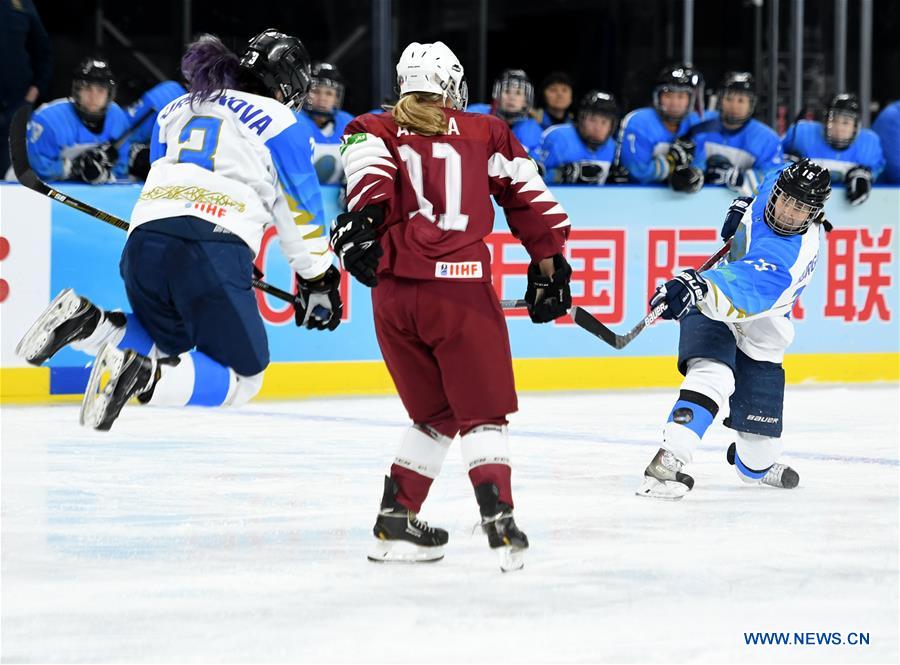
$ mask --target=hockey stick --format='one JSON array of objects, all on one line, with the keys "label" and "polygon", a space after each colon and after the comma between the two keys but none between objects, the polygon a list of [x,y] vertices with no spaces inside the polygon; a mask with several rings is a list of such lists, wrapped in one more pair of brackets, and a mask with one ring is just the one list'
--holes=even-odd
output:
[{"label": "hockey stick", "polygon": [[[576,324],[616,349],[622,349],[641,333],[644,328],[656,321],[667,308],[666,302],[662,302],[655,307],[637,324],[629,331],[623,335],[618,335],[602,323],[586,310],[579,306],[575,306],[570,310],[570,314]],[[702,271],[710,268],[728,253],[731,247],[730,238],[717,252],[703,263],[697,270]]]},{"label": "hockey stick", "polygon": [[[56,201],[125,231],[129,230],[129,223],[120,218],[58,191],[43,182],[31,167],[27,152],[27,126],[31,113],[31,105],[24,105],[18,109],[11,120],[9,141],[11,159],[16,177],[23,186]],[[254,277],[252,281],[253,287],[275,297],[292,304],[304,306],[299,297],[271,285]]]},{"label": "hockey stick", "polygon": [[502,309],[518,309],[527,307],[527,302],[522,299],[507,299],[499,301]]}]

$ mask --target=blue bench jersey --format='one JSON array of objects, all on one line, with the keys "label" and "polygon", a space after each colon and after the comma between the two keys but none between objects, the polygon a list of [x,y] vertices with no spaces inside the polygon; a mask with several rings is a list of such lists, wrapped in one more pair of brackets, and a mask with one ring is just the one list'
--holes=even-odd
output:
[{"label": "blue bench jersey", "polygon": [[333,184],[340,183],[343,179],[344,174],[339,149],[344,130],[348,123],[353,120],[354,115],[342,110],[337,110],[333,121],[321,129],[316,123],[312,116],[304,110],[295,113],[298,123],[308,135],[313,149],[313,162],[319,182],[323,184]]},{"label": "blue bench jersey", "polygon": [[[511,126],[512,132],[530,155],[534,156],[535,153],[539,150],[543,131],[540,125],[531,116],[515,121]],[[466,110],[467,112],[484,114],[488,115],[492,114],[492,107],[488,104],[479,103],[468,106]]]},{"label": "blue bench jersey", "polygon": [[602,173],[599,178],[599,183],[604,183],[615,158],[616,144],[614,137],[610,137],[595,150],[591,150],[581,138],[574,124],[561,124],[552,126],[543,133],[541,145],[535,156],[545,169],[544,179],[549,184],[562,182],[559,170],[562,165],[573,163],[590,164],[602,167]]},{"label": "blue bench jersey", "polygon": [[833,182],[842,182],[847,172],[855,166],[859,165],[867,168],[872,172],[873,180],[878,178],[885,166],[885,160],[880,140],[877,134],[868,129],[861,129],[856,139],[845,150],[838,150],[827,144],[823,123],[803,120],[788,128],[783,139],[783,154],[791,154],[812,159],[830,170]]},{"label": "blue bench jersey", "polygon": [[[187,92],[181,84],[169,80],[160,83],[148,90],[135,102],[127,108],[128,119],[132,125],[137,121],[149,110],[157,112],[169,103]],[[132,134],[131,139],[132,143],[146,144],[150,143],[153,127],[156,120],[156,113],[152,113]]]},{"label": "blue bench jersey", "polygon": [[708,159],[714,155],[726,158],[730,164],[744,172],[744,180],[750,193],[754,194],[769,171],[779,167],[784,163],[780,138],[776,132],[762,122],[752,119],[736,130],[730,130],[724,127],[718,112],[712,112],[705,121],[693,127],[696,150],[693,164],[702,170],[706,170]]},{"label": "blue bench jersey", "polygon": [[655,109],[651,107],[644,107],[631,112],[623,119],[620,134],[620,144],[619,163],[626,168],[632,180],[641,183],[659,182],[665,180],[669,174],[669,168],[665,158],[671,144],[676,138],[682,136],[694,125],[702,120],[694,111],[684,118],[675,132],[669,131]]},{"label": "blue bench jersey", "polygon": [[[95,134],[86,127],[78,116],[73,102],[65,97],[43,105],[36,110],[29,123],[27,147],[29,159],[34,170],[43,180],[66,180],[70,175],[72,160],[83,151],[97,147],[104,142],[117,140],[130,126],[128,117],[124,110],[113,102],[109,105],[101,132]],[[118,178],[128,178],[128,160],[131,138],[129,137],[119,150],[119,156],[111,174]]]},{"label": "blue bench jersey", "polygon": [[880,137],[886,165],[880,182],[900,184],[900,101],[895,101],[880,112],[871,129]]}]

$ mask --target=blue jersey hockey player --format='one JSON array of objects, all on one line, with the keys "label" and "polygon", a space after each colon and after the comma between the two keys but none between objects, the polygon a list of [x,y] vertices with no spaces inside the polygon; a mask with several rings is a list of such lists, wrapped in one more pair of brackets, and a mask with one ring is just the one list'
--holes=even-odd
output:
[{"label": "blue jersey hockey player", "polygon": [[524,70],[510,69],[504,71],[494,83],[491,104],[475,104],[468,107],[467,111],[475,113],[494,114],[508,123],[513,133],[529,154],[535,154],[540,147],[542,132],[541,126],[530,116],[534,101],[534,90],[531,82]]},{"label": "blue jersey hockey player", "polygon": [[129,173],[139,180],[145,180],[150,168],[149,156],[151,136],[158,112],[169,103],[186,93],[184,86],[174,81],[168,80],[160,83],[147,90],[140,98],[126,109],[129,119],[129,126],[135,127],[130,137],[131,143],[131,149],[129,155]]},{"label": "blue jersey hockey player", "polygon": [[344,174],[339,152],[340,143],[346,126],[355,117],[342,109],[345,90],[345,85],[343,77],[335,65],[328,63],[316,63],[312,70],[313,83],[302,109],[298,114],[300,124],[306,128],[313,145],[313,161],[320,183],[335,184],[341,182]]},{"label": "blue jersey hockey player", "polygon": [[699,72],[685,65],[673,65],[663,69],[657,79],[657,83],[653,91],[653,107],[640,108],[626,115],[622,122],[618,163],[627,171],[631,181],[641,183],[667,182],[673,190],[683,192],[697,192],[703,186],[703,173],[692,164],[695,146],[687,131],[702,119],[693,109],[698,98],[701,79]]},{"label": "blue jersey hockey player", "polygon": [[881,141],[886,164],[880,181],[886,183],[900,184],[900,101],[895,101],[880,112],[873,124],[872,129],[879,137]]},{"label": "blue jersey hockey player", "polygon": [[[96,356],[82,405],[81,423],[107,431],[129,398],[155,406],[238,406],[258,393],[269,357],[265,328],[251,286],[253,256],[258,252],[265,228],[274,223],[282,250],[297,275],[299,301],[295,306],[296,325],[323,330],[336,328],[341,316],[340,275],[334,266],[322,215],[321,196],[311,163],[309,142],[288,105],[302,101],[310,85],[310,62],[301,41],[270,29],[252,38],[240,60],[216,38],[206,35],[189,47],[181,63],[191,91],[160,111],[151,142],[152,167],[134,210],[120,268],[132,313],[105,311],[67,288],[58,295],[21,340],[16,352],[32,364],[40,364],[66,345]],[[293,199],[305,209],[292,210],[287,199]],[[296,222],[299,211],[309,223]]]},{"label": "blue jersey hockey player", "polygon": [[746,195],[755,195],[766,174],[782,164],[781,139],[775,131],[752,117],[757,102],[753,76],[748,72],[731,72],[726,75],[719,93],[719,110],[707,115],[705,120],[693,128],[696,147],[694,165],[704,171],[705,183],[725,185],[734,191]]},{"label": "blue jersey hockey player", "polygon": [[91,184],[99,184],[128,176],[129,138],[118,150],[111,145],[129,129],[128,115],[115,103],[116,80],[108,63],[104,59],[88,57],[78,64],[73,76],[71,97],[50,102],[38,108],[32,116],[29,126],[27,145],[29,160],[36,173],[44,180],[78,180]]},{"label": "blue jersey hockey player", "polygon": [[605,184],[615,157],[616,147],[615,134],[618,122],[618,109],[615,98],[609,93],[594,90],[587,93],[579,103],[576,124],[554,125],[544,132],[541,147],[536,155],[544,168],[544,178],[547,183],[590,184]]},{"label": "blue jersey hockey player", "polygon": [[785,352],[795,335],[790,316],[794,303],[812,279],[820,248],[820,228],[831,229],[822,212],[831,190],[828,170],[806,159],[769,174],[755,199],[735,199],[721,232],[724,239],[733,238],[728,258],[709,271],[685,270],[657,289],[650,307],[666,302],[663,318],[680,321],[678,367],[684,378],[679,396],[663,429],[663,445],[648,466],[638,495],[677,500],[693,488],[693,479],[682,471],[716,415],[729,403],[729,414],[723,423],[737,433],[726,455],[742,481],[782,488],[795,488],[800,481],[797,472],[777,460],[782,451],[782,416],[785,379],[782,364]]},{"label": "blue jersey hockey player", "polygon": [[874,180],[878,178],[885,165],[884,155],[879,137],[872,130],[860,128],[860,105],[856,95],[844,93],[833,96],[828,108],[825,123],[801,121],[790,127],[785,134],[783,145],[784,154],[796,158],[811,158],[830,170],[833,182],[845,182],[847,200],[852,205],[859,205],[868,198]]}]

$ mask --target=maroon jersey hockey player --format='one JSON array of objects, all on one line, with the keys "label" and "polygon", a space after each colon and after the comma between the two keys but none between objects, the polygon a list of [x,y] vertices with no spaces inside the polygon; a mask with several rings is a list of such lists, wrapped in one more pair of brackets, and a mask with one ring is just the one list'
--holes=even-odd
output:
[{"label": "maroon jersey hockey player", "polygon": [[465,113],[466,89],[462,66],[447,45],[437,43],[408,45],[397,66],[401,98],[389,113],[361,115],[347,126],[341,150],[347,181],[347,212],[336,219],[331,241],[346,270],[372,290],[376,334],[387,366],[413,423],[405,435],[388,477],[374,531],[378,543],[369,558],[378,561],[428,561],[441,558],[449,535],[416,517],[454,437],[460,434],[463,459],[472,482],[490,547],[500,551],[503,570],[520,568],[528,540],[514,522],[507,415],[518,410],[506,322],[491,284],[490,253],[483,239],[494,229],[491,195],[504,210],[510,228],[531,256],[526,297],[533,322],[547,322],[564,315],[571,304],[569,285],[571,270],[563,255],[570,224],[567,216],[546,187],[532,160],[504,122],[492,116]]}]

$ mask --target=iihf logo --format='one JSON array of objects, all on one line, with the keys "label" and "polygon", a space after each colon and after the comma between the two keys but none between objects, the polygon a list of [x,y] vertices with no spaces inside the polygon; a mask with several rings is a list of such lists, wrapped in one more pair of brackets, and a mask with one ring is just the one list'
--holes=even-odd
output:
[{"label": "iihf logo", "polygon": [[448,266],[445,262],[440,264],[440,269],[439,274],[444,277],[448,276],[449,272],[448,271]]}]

